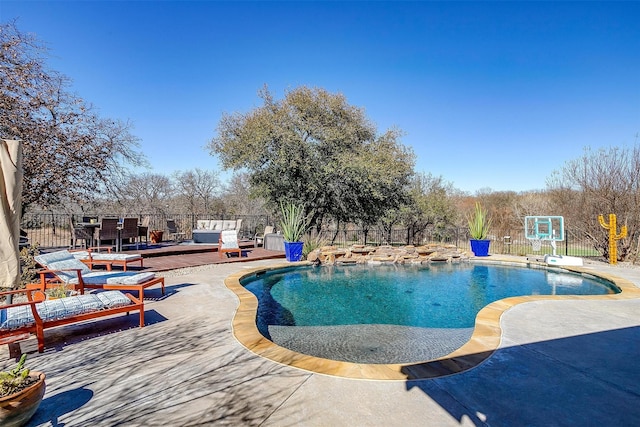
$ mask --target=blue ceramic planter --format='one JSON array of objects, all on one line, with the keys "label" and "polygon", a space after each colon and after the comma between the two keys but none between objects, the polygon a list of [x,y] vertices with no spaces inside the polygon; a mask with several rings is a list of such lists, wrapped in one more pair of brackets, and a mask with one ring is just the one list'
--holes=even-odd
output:
[{"label": "blue ceramic planter", "polygon": [[303,242],[290,242],[284,241],[285,250],[285,254],[287,261],[293,262],[300,261],[302,258],[303,246]]},{"label": "blue ceramic planter", "polygon": [[470,240],[471,248],[471,249],[475,256],[480,257],[484,256],[488,256],[489,252],[490,240]]}]

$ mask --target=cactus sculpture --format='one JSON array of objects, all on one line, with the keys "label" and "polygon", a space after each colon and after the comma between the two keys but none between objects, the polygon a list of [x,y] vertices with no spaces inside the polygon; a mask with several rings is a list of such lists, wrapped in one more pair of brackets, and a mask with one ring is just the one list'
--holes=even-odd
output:
[{"label": "cactus sculpture", "polygon": [[599,215],[598,219],[601,226],[609,231],[609,258],[610,264],[617,264],[617,240],[627,237],[627,226],[622,226],[619,234],[616,234],[617,224],[617,220],[616,215],[612,213],[613,214],[609,214],[609,224],[605,224],[603,215]]}]

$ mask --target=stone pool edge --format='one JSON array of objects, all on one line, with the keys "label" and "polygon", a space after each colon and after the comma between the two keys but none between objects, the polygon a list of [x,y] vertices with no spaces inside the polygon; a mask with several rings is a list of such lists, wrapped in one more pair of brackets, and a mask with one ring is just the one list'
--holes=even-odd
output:
[{"label": "stone pool edge", "polygon": [[516,305],[528,302],[550,300],[616,300],[640,298],[640,289],[630,281],[607,273],[598,272],[584,267],[549,267],[541,262],[497,255],[492,255],[486,258],[470,258],[468,262],[539,268],[571,272],[594,276],[611,282],[622,291],[616,294],[580,296],[561,296],[553,295],[512,297],[496,301],[484,307],[477,315],[473,333],[469,341],[453,352],[433,360],[406,364],[363,364],[331,360],[303,354],[282,347],[265,338],[258,330],[255,320],[258,303],[257,298],[240,284],[242,278],[265,271],[309,265],[309,262],[283,263],[269,266],[252,268],[232,274],[225,278],[224,283],[239,298],[239,304],[232,321],[233,334],[242,345],[255,354],[277,363],[295,367],[309,372],[352,379],[377,380],[413,380],[435,378],[459,373],[473,368],[479,365],[494,353],[500,345],[502,332],[500,321],[502,314]]}]

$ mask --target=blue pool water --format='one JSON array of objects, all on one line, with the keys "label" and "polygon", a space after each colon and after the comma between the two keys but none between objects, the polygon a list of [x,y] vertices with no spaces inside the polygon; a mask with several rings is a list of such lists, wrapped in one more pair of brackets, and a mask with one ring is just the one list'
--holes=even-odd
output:
[{"label": "blue pool water", "polygon": [[[405,359],[390,357],[385,349],[384,361],[373,356],[386,343],[376,343],[375,336],[363,338],[367,333],[388,337],[407,336],[410,341],[429,341],[428,347],[443,347],[439,354],[429,354],[430,357],[446,354],[464,343],[471,335],[477,313],[489,303],[512,296],[535,295],[588,295],[607,294],[617,292],[606,282],[575,274],[555,272],[539,269],[460,263],[411,266],[366,266],[362,265],[307,267],[278,270],[248,277],[241,281],[244,287],[256,295],[259,304],[256,322],[261,333],[278,344],[308,354],[348,361],[374,363],[394,363]],[[347,341],[356,338],[365,340],[355,352],[366,354],[365,358],[334,353]],[[325,344],[333,348],[322,348]],[[447,345],[446,340],[454,341]],[[422,354],[414,357],[426,357]]]}]

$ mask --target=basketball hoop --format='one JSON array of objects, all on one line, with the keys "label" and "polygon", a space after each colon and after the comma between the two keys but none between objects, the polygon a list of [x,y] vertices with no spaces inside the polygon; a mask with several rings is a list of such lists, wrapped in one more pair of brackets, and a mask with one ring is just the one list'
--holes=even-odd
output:
[{"label": "basketball hoop", "polygon": [[525,234],[525,238],[531,242],[533,252],[541,251],[542,243],[546,242],[552,246],[554,256],[556,252],[556,245],[558,241],[564,241],[564,218],[561,216],[543,216],[526,216],[524,224]]},{"label": "basketball hoop", "polygon": [[540,251],[540,250],[542,246],[542,240],[538,238],[536,239],[530,239],[532,246],[533,251]]}]

